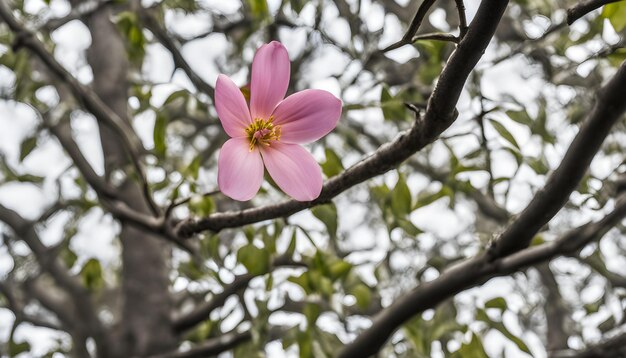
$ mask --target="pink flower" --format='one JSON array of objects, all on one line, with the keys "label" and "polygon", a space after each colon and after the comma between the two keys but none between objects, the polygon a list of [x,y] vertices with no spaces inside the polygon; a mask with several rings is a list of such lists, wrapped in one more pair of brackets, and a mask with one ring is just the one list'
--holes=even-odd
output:
[{"label": "pink flower", "polygon": [[218,186],[225,195],[240,201],[250,200],[258,191],[261,185],[265,167],[276,184],[287,194],[299,201],[309,201],[319,197],[322,186],[322,176],[320,167],[309,152],[301,146],[319,139],[334,129],[341,115],[342,102],[327,91],[312,89],[301,91],[283,99],[287,91],[290,75],[290,63],[286,49],[281,43],[274,41],[259,47],[253,61],[250,88],[250,110],[240,89],[226,75],[219,75],[215,89],[215,106],[224,130],[231,138],[222,146],[218,161]]}]

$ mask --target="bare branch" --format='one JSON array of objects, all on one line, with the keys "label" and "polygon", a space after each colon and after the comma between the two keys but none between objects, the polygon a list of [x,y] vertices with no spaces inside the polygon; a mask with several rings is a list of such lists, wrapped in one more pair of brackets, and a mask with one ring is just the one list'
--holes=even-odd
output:
[{"label": "bare branch", "polygon": [[584,0],[572,7],[567,9],[567,24],[570,25],[574,23],[577,20],[589,13],[607,4],[621,1],[623,0]]},{"label": "bare branch", "polygon": [[[190,329],[204,320],[216,309],[222,306],[229,297],[246,288],[249,282],[254,278],[261,275],[244,274],[236,277],[232,283],[224,287],[223,291],[215,295],[209,300],[196,307],[190,312],[173,320],[173,330],[180,332]],[[274,260],[272,269],[283,266],[302,266],[305,264],[295,262],[290,258],[282,255]]]},{"label": "bare branch", "polygon": [[0,294],[5,296],[7,303],[7,308],[13,312],[17,321],[30,323],[37,326],[61,331],[65,329],[55,322],[53,322],[46,318],[35,315],[29,314],[24,311],[24,303],[19,301],[15,294],[16,289],[12,285],[11,287],[5,282],[0,281]]},{"label": "bare branch", "polygon": [[162,28],[155,17],[149,13],[150,9],[146,9],[140,13],[140,15],[145,25],[153,34],[157,39],[172,55],[176,67],[182,69],[193,84],[198,90],[213,98],[214,92],[214,88],[204,81],[191,67],[182,54],[180,47],[171,36],[167,33],[166,29]]},{"label": "bare branch", "polygon": [[578,353],[559,356],[555,358],[586,358],[609,357],[622,357],[626,355],[626,332],[624,332],[606,340],[596,345],[590,347]]},{"label": "bare branch", "polygon": [[455,0],[455,3],[457,8],[459,19],[459,38],[463,38],[467,32],[468,29],[466,16],[465,11],[465,9],[464,0]]},{"label": "bare branch", "polygon": [[421,24],[429,10],[434,4],[436,0],[425,0],[418,9],[416,14],[411,22],[407,31],[401,40],[385,48],[380,52],[387,52],[401,47],[412,42],[414,42],[413,39],[417,32]]},{"label": "bare branch", "polygon": [[[200,358],[216,356],[221,353],[232,349],[252,339],[252,334],[250,330],[243,332],[231,332],[215,338],[212,338],[186,351],[178,351],[151,357],[149,358]],[[286,332],[286,328],[280,327],[270,327],[267,338],[267,342],[278,339]]]},{"label": "bare branch", "polygon": [[623,95],[626,91],[626,61],[618,70],[614,77],[599,91],[595,105],[568,149],[558,168],[552,173],[543,189],[538,192],[517,219],[502,233],[489,249],[489,254],[493,257],[502,257],[528,246],[536,233],[561,209],[588,169],[591,162],[615,123],[621,118],[626,109],[626,103],[623,99]]},{"label": "bare branch", "polygon": [[376,353],[393,333],[403,324],[415,315],[427,309],[435,307],[440,303],[458,293],[486,282],[493,277],[505,276],[562,255],[566,255],[574,253],[592,241],[599,239],[626,217],[626,193],[622,193],[617,202],[615,209],[600,221],[584,225],[569,232],[559,239],[551,243],[532,247],[513,254],[507,257],[491,260],[488,254],[482,253],[447,270],[436,279],[421,285],[410,292],[396,299],[393,304],[374,317],[372,326],[362,333],[340,353],[339,358],[367,357]]},{"label": "bare branch", "polygon": [[79,283],[75,277],[71,276],[61,263],[46,247],[41,241],[32,223],[24,219],[16,212],[7,208],[0,204],[0,220],[8,225],[28,246],[33,253],[42,270],[50,274],[58,285],[70,295],[83,324],[85,328],[98,344],[98,348],[104,352],[108,346],[108,336],[97,315],[97,313],[90,296],[87,290]]},{"label": "bare branch", "polygon": [[326,182],[319,197],[312,202],[301,202],[292,200],[281,203],[235,212],[216,213],[200,220],[187,220],[178,225],[176,232],[182,237],[189,237],[198,232],[206,230],[218,231],[224,228],[240,226],[256,222],[287,216],[310,207],[328,202],[333,198],[349,188],[376,176],[382,174],[399,165],[412,155],[431,143],[446,129],[453,123],[457,115],[455,107],[466,80],[489,43],[508,2],[502,1],[495,6],[482,4],[468,32],[448,61],[430,98],[426,112],[422,120],[416,122],[410,130],[402,133],[393,141],[381,147],[370,156]]},{"label": "bare branch", "polygon": [[117,2],[114,0],[94,0],[90,1],[86,1],[73,8],[68,15],[60,18],[55,18],[51,19],[36,29],[36,32],[40,31],[51,32],[72,21],[80,19],[89,16],[89,15],[98,11],[107,6],[113,5]]},{"label": "bare branch", "polygon": [[547,349],[549,356],[553,356],[554,352],[562,351],[568,347],[567,342],[569,335],[566,330],[567,324],[570,314],[565,301],[561,295],[558,284],[548,263],[537,266],[540,278],[547,292],[545,296],[544,307],[547,324]]},{"label": "bare branch", "polygon": [[[95,172],[82,153],[76,142],[72,139],[71,132],[71,127],[67,121],[60,120],[58,125],[48,125],[49,130],[58,140],[87,182],[96,192],[100,199],[100,203],[105,209],[113,214],[119,220],[128,222],[137,226],[158,234],[170,241],[191,254],[195,256],[195,249],[175,236],[163,217],[158,218],[144,214],[139,211],[133,209],[121,200],[118,190],[110,185],[100,176]],[[45,119],[48,114],[44,114]]]},{"label": "bare branch", "polygon": [[89,88],[82,84],[63,67],[45,47],[43,43],[31,32],[15,19],[4,0],[0,5],[0,16],[9,27],[16,34],[16,40],[13,48],[25,47],[35,54],[47,67],[51,73],[68,86],[72,93],[96,119],[116,131],[130,158],[134,168],[143,186],[144,194],[152,210],[156,215],[159,211],[150,193],[138,152],[143,146],[130,124],[122,119],[112,110]]}]

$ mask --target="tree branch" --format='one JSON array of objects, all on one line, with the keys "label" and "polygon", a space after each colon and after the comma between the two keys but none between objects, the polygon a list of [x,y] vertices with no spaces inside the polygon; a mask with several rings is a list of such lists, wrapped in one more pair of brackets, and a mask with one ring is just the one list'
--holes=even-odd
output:
[{"label": "tree branch", "polygon": [[180,49],[180,45],[176,43],[161,26],[153,15],[149,13],[150,9],[144,9],[140,14],[145,26],[151,31],[156,38],[171,54],[176,68],[182,69],[193,84],[199,91],[204,93],[212,99],[214,95],[214,88],[204,81],[191,67],[182,54]]},{"label": "tree branch", "polygon": [[[221,353],[234,348],[252,339],[252,332],[250,330],[243,332],[231,332],[215,338],[212,338],[186,351],[178,351],[150,357],[151,358],[201,358],[217,356]],[[271,327],[268,333],[267,342],[279,339],[286,331],[286,329],[282,327]]]},{"label": "tree branch", "polygon": [[621,118],[626,109],[626,101],[622,98],[626,90],[626,61],[620,67],[615,75],[604,87],[599,90],[595,105],[568,149],[558,168],[551,174],[544,188],[537,192],[529,204],[513,223],[502,233],[489,249],[489,255],[494,258],[505,256],[528,246],[536,233],[561,209],[588,169],[591,162],[615,123]]},{"label": "tree branch", "polygon": [[[201,304],[188,313],[173,319],[173,328],[176,332],[180,333],[193,327],[205,320],[214,310],[222,306],[230,296],[236,294],[247,287],[249,282],[254,278],[263,274],[254,275],[247,273],[235,278],[233,282],[224,287],[223,291],[217,294],[213,295],[211,299]],[[285,256],[280,256],[275,259],[270,270],[283,266],[307,266],[302,263],[296,262],[290,258]]]},{"label": "tree branch", "polygon": [[96,12],[107,6],[114,5],[117,0],[93,0],[91,1],[85,1],[76,7],[73,8],[68,15],[60,18],[55,18],[51,19],[36,29],[36,32],[40,31],[51,32],[57,29],[71,21],[78,20]]},{"label": "tree branch", "polygon": [[195,255],[195,249],[174,235],[171,228],[167,224],[164,216],[157,218],[144,214],[139,211],[133,209],[120,199],[120,195],[117,189],[111,186],[100,176],[95,172],[84,156],[76,143],[71,136],[71,127],[67,121],[59,120],[57,125],[51,125],[52,120],[46,119],[48,114],[44,114],[44,120],[50,131],[56,138],[75,164],[81,174],[98,195],[100,199],[100,204],[115,217],[120,220],[128,222],[140,227],[161,235],[164,238],[193,255]]},{"label": "tree branch", "polygon": [[584,0],[572,7],[567,9],[567,24],[571,25],[577,20],[589,13],[607,4],[621,1],[623,0]]},{"label": "tree branch", "polygon": [[381,50],[381,52],[388,52],[395,49],[399,48],[407,44],[414,42],[413,39],[417,32],[422,22],[429,10],[434,4],[436,0],[425,0],[418,9],[405,34],[400,41],[396,42]]},{"label": "tree branch", "polygon": [[532,247],[502,258],[491,260],[488,254],[482,253],[455,266],[442,273],[437,279],[423,284],[395,300],[393,304],[385,309],[375,317],[372,326],[362,333],[339,354],[339,358],[357,358],[368,357],[376,353],[393,333],[397,329],[415,315],[427,309],[435,307],[441,302],[467,289],[484,283],[494,277],[505,276],[562,255],[566,255],[574,253],[592,241],[599,239],[626,217],[626,191],[617,200],[616,206],[613,211],[600,221],[584,225],[567,233],[561,238],[551,243]]},{"label": "tree branch", "polygon": [[15,287],[11,287],[5,282],[0,281],[0,294],[5,296],[7,303],[7,308],[13,312],[17,321],[29,323],[39,327],[42,327],[60,331],[65,329],[56,323],[37,315],[28,314],[24,310],[25,303],[19,301],[15,294]]},{"label": "tree branch", "polygon": [[24,219],[16,212],[7,208],[0,204],[0,220],[9,226],[15,233],[19,237],[25,242],[32,252],[40,266],[44,271],[50,274],[58,285],[71,297],[77,312],[80,316],[80,321],[85,323],[84,327],[98,344],[98,348],[104,352],[108,346],[108,337],[106,332],[97,315],[97,313],[90,296],[87,290],[77,281],[75,277],[69,275],[68,271],[63,267],[61,262],[51,253],[41,241],[32,223]]},{"label": "tree branch", "polygon": [[566,304],[561,295],[558,284],[552,271],[547,263],[536,266],[539,273],[540,278],[547,292],[544,302],[544,308],[547,324],[547,351],[549,356],[552,357],[554,353],[568,348],[567,342],[569,335],[566,330],[567,324],[567,320],[571,316]]},{"label": "tree branch", "polygon": [[36,36],[15,19],[5,2],[0,1],[0,16],[9,27],[17,35],[13,48],[26,47],[33,53],[46,65],[50,72],[68,86],[72,93],[97,120],[116,131],[130,158],[138,177],[142,184],[145,196],[153,212],[157,214],[158,210],[150,193],[138,152],[143,146],[130,124],[122,119],[112,110],[89,88],[82,84],[65,69],[53,56]]},{"label": "tree branch", "polygon": [[609,357],[622,357],[626,355],[626,332],[624,332],[597,344],[574,354],[569,354],[561,356],[557,356],[557,358],[586,358]]},{"label": "tree branch", "polygon": [[411,129],[400,134],[394,141],[382,146],[370,156],[326,182],[319,197],[315,201],[303,202],[292,200],[281,203],[234,212],[217,213],[198,220],[189,219],[180,223],[175,231],[183,238],[205,230],[218,231],[224,228],[235,227],[257,222],[291,215],[299,211],[327,202],[349,188],[392,169],[432,142],[453,123],[457,115],[455,107],[467,78],[479,60],[490,41],[507,4],[505,0],[499,0],[496,4],[483,2],[468,32],[448,61],[431,96],[423,119],[415,122]]}]

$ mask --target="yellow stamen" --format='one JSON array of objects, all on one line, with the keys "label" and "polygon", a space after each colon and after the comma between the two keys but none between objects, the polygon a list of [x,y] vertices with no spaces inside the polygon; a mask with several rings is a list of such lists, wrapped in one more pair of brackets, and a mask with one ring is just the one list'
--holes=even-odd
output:
[{"label": "yellow stamen", "polygon": [[256,144],[260,144],[266,146],[270,146],[270,141],[276,141],[280,140],[281,134],[281,127],[273,124],[273,118],[272,116],[267,120],[259,118],[255,118],[251,124],[245,130],[248,138],[250,141],[250,146],[249,148],[250,152],[253,151]]}]

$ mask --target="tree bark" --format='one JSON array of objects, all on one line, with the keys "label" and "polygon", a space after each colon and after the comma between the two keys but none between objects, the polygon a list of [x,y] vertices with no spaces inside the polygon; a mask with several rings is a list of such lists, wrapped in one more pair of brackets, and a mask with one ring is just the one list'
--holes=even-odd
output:
[{"label": "tree bark", "polygon": [[[172,304],[168,289],[169,284],[166,257],[166,248],[163,241],[154,234],[122,222],[120,237],[122,248],[122,280],[123,312],[119,335],[117,339],[120,347],[119,356],[146,356],[170,350],[176,348],[176,336],[171,328],[170,315]],[[92,15],[87,22],[92,38],[92,43],[88,53],[88,60],[93,72],[93,87],[96,94],[121,118],[129,122],[128,106],[127,108],[129,85],[127,78],[130,67],[124,42],[112,20],[113,12],[109,7]],[[99,123],[100,135],[104,157],[106,177],[110,178],[115,170],[132,171],[130,160],[116,132],[103,124]],[[139,212],[151,215],[149,204],[143,194],[141,184],[130,174],[118,189],[128,206]]]}]

